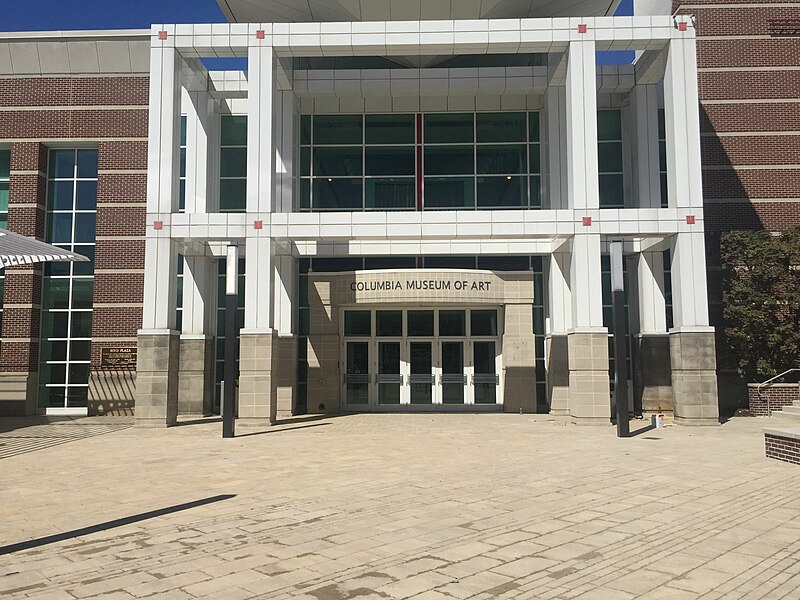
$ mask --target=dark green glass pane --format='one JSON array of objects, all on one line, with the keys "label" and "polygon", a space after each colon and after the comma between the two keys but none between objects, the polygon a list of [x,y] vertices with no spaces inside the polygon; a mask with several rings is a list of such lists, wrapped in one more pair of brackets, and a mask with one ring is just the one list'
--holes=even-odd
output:
[{"label": "dark green glass pane", "polygon": [[311,144],[311,115],[300,115],[300,143],[303,145],[307,145]]},{"label": "dark green glass pane", "polygon": [[412,269],[416,268],[416,257],[390,256],[373,256],[364,258],[364,268],[367,270],[392,269]]},{"label": "dark green glass pane", "polygon": [[184,179],[179,182],[179,211],[185,211],[186,189],[186,183]]},{"label": "dark green glass pane", "polygon": [[599,110],[597,114],[598,140],[609,140],[614,141],[622,139],[621,126],[621,114],[620,110]]},{"label": "dark green glass pane", "polygon": [[243,115],[223,115],[221,118],[221,146],[245,146],[247,143],[247,116]]},{"label": "dark green glass pane", "polygon": [[476,116],[476,137],[478,143],[485,142],[526,142],[526,113],[500,112],[502,113],[478,113]]},{"label": "dark green glass pane", "polygon": [[365,115],[365,144],[413,144],[415,141],[415,116],[412,114],[391,114],[387,115]]},{"label": "dark green glass pane", "polygon": [[308,296],[308,286],[309,288],[308,277],[305,275],[301,275],[299,278],[298,293],[299,291],[298,301],[300,307],[309,307]]},{"label": "dark green glass pane", "polygon": [[93,178],[96,179],[98,175],[98,150],[77,150],[77,177],[81,179]]},{"label": "dark green glass pane", "polygon": [[8,219],[7,213],[4,212],[0,212],[0,229],[7,229]]},{"label": "dark green glass pane", "polygon": [[66,406],[70,408],[82,408],[87,406],[88,402],[88,387],[67,387]]},{"label": "dark green glass pane", "polygon": [[246,179],[222,179],[220,182],[220,212],[243,212],[246,207]]},{"label": "dark green glass pane", "polygon": [[72,247],[75,252],[90,259],[88,262],[78,262],[72,263],[73,273],[75,275],[92,275],[94,269],[95,247],[92,245],[76,245]]},{"label": "dark green glass pane", "polygon": [[97,198],[97,180],[91,181],[78,181],[76,185],[77,186],[75,204],[76,210],[96,210]]},{"label": "dark green glass pane", "polygon": [[186,148],[181,148],[179,152],[179,177],[184,178],[186,177]]},{"label": "dark green glass pane", "polygon": [[474,122],[472,113],[444,113],[442,114],[426,114],[424,117],[424,143],[428,144],[439,143],[474,143]]},{"label": "dark green glass pane", "polygon": [[70,359],[77,361],[85,361],[90,359],[91,343],[90,341],[70,341]]},{"label": "dark green glass pane", "polygon": [[[38,400],[37,404],[39,408],[47,408],[64,407],[66,402],[65,389],[62,387],[47,387],[42,385],[39,389]],[[43,384],[45,383],[40,374],[40,382]]]},{"label": "dark green glass pane", "polygon": [[437,146],[435,147],[426,147],[424,151],[424,174],[429,175],[474,174],[474,146]]},{"label": "dark green glass pane", "polygon": [[545,315],[543,307],[533,307],[533,325],[534,333],[539,334],[545,334]]},{"label": "dark green glass pane", "polygon": [[524,173],[526,169],[526,145],[503,145],[499,146],[477,146],[477,173],[482,174],[511,174]]},{"label": "dark green glass pane", "polygon": [[524,207],[528,205],[527,190],[527,177],[521,176],[513,177],[477,177],[478,207],[488,207],[511,208]]},{"label": "dark green glass pane", "polygon": [[71,337],[82,338],[91,338],[91,332],[92,312],[83,312],[71,311]]},{"label": "dark green glass pane", "polygon": [[344,336],[371,336],[371,311],[345,311]]},{"label": "dark green glass pane", "polygon": [[8,208],[9,187],[9,183],[0,181],[0,212],[7,212]]},{"label": "dark green glass pane", "polygon": [[75,216],[75,243],[91,243],[95,241],[96,227],[96,213],[77,213]]},{"label": "dark green glass pane", "polygon": [[312,260],[312,271],[317,272],[339,272],[359,270],[363,268],[363,260],[359,257],[353,257],[349,258],[316,258]]},{"label": "dark green glass pane", "polygon": [[659,170],[663,172],[667,172],[666,142],[659,142]]},{"label": "dark green glass pane", "polygon": [[64,384],[66,381],[66,364],[40,364],[39,382],[43,384]]},{"label": "dark green glass pane", "polygon": [[42,302],[44,310],[53,309],[65,309],[69,308],[69,279],[63,278],[45,278],[43,287]]},{"label": "dark green glass pane", "polygon": [[475,269],[476,259],[474,256],[426,256],[424,259],[424,268],[450,269]]},{"label": "dark green glass pane", "polygon": [[306,176],[311,175],[311,149],[307,147],[301,147],[300,152],[300,176]]},{"label": "dark green glass pane", "polygon": [[75,175],[75,150],[51,150],[50,155],[50,170],[49,174],[50,178],[73,178]]},{"label": "dark green glass pane", "polygon": [[356,209],[360,210],[363,206],[362,191],[362,179],[328,179],[322,178],[313,180],[313,210],[349,210]]},{"label": "dark green glass pane", "polygon": [[299,314],[299,333],[301,336],[305,336],[309,334],[310,313],[309,309],[300,309]]},{"label": "dark green glass pane", "polygon": [[416,187],[414,178],[383,178],[379,179],[365,179],[366,193],[366,209],[412,209],[416,207]]},{"label": "dark green glass pane", "polygon": [[465,336],[466,332],[465,310],[441,310],[439,313],[439,336]]},{"label": "dark green glass pane", "polygon": [[481,269],[501,271],[528,271],[530,267],[529,257],[525,256],[477,256],[477,268]]},{"label": "dark green glass pane", "polygon": [[478,374],[496,374],[496,363],[495,342],[491,341],[474,342],[474,372]]},{"label": "dark green glass pane", "polygon": [[220,152],[220,177],[246,177],[247,173],[247,148],[222,148]]},{"label": "dark green glass pane", "polygon": [[40,347],[40,361],[66,361],[67,353],[67,341],[56,341],[42,340]]},{"label": "dark green glass pane", "polygon": [[542,209],[541,186],[541,178],[537,175],[529,177],[530,199],[530,208],[535,209]]},{"label": "dark green glass pane", "polygon": [[414,337],[432,337],[434,334],[434,312],[429,310],[425,311],[411,310],[407,312],[407,335]]},{"label": "dark green glass pane", "polygon": [[541,173],[541,146],[538,144],[529,144],[529,173],[533,174],[537,174]]},{"label": "dark green glass pane", "polygon": [[301,179],[300,184],[300,210],[311,208],[311,179]]},{"label": "dark green glass pane", "polygon": [[71,364],[69,368],[69,384],[87,384],[89,376],[89,364]]},{"label": "dark green glass pane", "polygon": [[[71,275],[71,267],[72,263],[66,262],[49,262],[44,265],[45,276],[54,276]],[[66,244],[59,246],[68,250],[70,250],[72,245]]]},{"label": "dark green glass pane", "polygon": [[540,112],[528,112],[529,126],[529,142],[540,142]]},{"label": "dark green glass pane", "polygon": [[10,150],[0,150],[0,179],[8,179],[10,176]]},{"label": "dark green glass pane", "polygon": [[415,151],[413,146],[408,147],[367,147],[365,159],[365,174],[369,176],[372,175],[415,175]]},{"label": "dark green glass pane", "polygon": [[93,279],[73,279],[72,300],[72,308],[79,309],[87,309],[92,308]]},{"label": "dark green glass pane", "polygon": [[424,182],[424,208],[466,208],[474,206],[474,177],[455,177],[447,178],[425,177]]},{"label": "dark green glass pane", "polygon": [[667,174],[663,172],[660,176],[660,186],[661,208],[668,208],[668,189]]},{"label": "dark green glass pane", "polygon": [[42,337],[49,338],[67,338],[69,312],[63,311],[59,312],[47,312],[43,313],[42,326]]},{"label": "dark green glass pane", "polygon": [[600,207],[624,207],[623,177],[620,173],[616,175],[600,175],[599,180],[599,197]]},{"label": "dark green glass pane", "polygon": [[315,115],[313,119],[313,141],[314,145],[361,145],[363,142],[362,129],[362,115]]},{"label": "dark green glass pane", "polygon": [[313,159],[314,176],[358,176],[362,174],[363,166],[363,156],[361,147],[326,147],[322,148],[314,148]]},{"label": "dark green glass pane", "polygon": [[600,173],[621,173],[623,169],[622,148],[621,142],[600,142],[598,149],[598,168]]},{"label": "dark green glass pane", "polygon": [[74,193],[74,185],[73,181],[50,181],[48,188],[48,206],[49,210],[71,210],[73,207]]},{"label": "dark green glass pane", "polygon": [[497,310],[471,310],[471,336],[497,336]]},{"label": "dark green glass pane", "polygon": [[180,124],[180,146],[186,146],[187,134],[187,117],[182,114]]},{"label": "dark green glass pane", "polygon": [[72,215],[68,213],[53,213],[48,216],[48,232],[47,241],[51,243],[70,243],[72,240]]},{"label": "dark green glass pane", "polygon": [[665,123],[665,113],[664,109],[658,109],[658,134],[660,140],[666,140]]},{"label": "dark green glass pane", "polygon": [[376,324],[377,336],[390,337],[400,337],[403,335],[402,324],[402,311],[376,311]]}]

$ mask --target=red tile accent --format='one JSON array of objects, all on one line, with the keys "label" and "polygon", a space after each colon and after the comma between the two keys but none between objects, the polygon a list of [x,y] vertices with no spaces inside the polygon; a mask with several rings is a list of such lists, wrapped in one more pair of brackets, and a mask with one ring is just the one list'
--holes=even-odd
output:
[{"label": "red tile accent", "polygon": [[687,31],[687,23],[685,22],[682,22],[678,23],[678,30],[683,32],[686,31]]},{"label": "red tile accent", "polygon": [[686,218],[686,223],[690,225],[696,224],[695,223],[695,215],[687,215]]},{"label": "red tile accent", "polygon": [[587,227],[592,225],[592,217],[583,217],[582,219],[582,223],[584,227]]},{"label": "red tile accent", "polygon": [[587,25],[585,24],[579,24],[578,27],[578,33],[584,34],[587,33]]},{"label": "red tile accent", "polygon": [[158,35],[159,40],[166,40],[168,37],[168,35],[167,31],[160,31],[159,30]]},{"label": "red tile accent", "polygon": [[263,221],[261,220],[258,220],[254,221],[254,229],[257,230],[262,230],[263,228]]},{"label": "red tile accent", "polygon": [[257,30],[256,33],[256,38],[259,39],[265,39],[265,31],[263,30]]},{"label": "red tile accent", "polygon": [[162,230],[163,228],[163,221],[157,220],[159,221],[154,221],[153,226],[155,230]]}]

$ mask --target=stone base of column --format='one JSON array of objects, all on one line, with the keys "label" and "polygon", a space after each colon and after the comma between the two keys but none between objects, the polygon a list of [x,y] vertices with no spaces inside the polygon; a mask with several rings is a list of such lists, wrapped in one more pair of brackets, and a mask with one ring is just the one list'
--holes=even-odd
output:
[{"label": "stone base of column", "polygon": [[137,426],[162,428],[176,425],[178,410],[178,383],[177,379],[179,359],[180,343],[179,332],[170,330],[147,331],[139,332],[137,343],[137,361],[135,413]]},{"label": "stone base of column", "polygon": [[570,414],[569,399],[569,369],[568,338],[567,334],[555,334],[546,337],[546,352],[547,386],[550,412],[551,415],[566,416]]},{"label": "stone base of column", "polygon": [[111,416],[130,416],[135,414],[136,371],[131,368],[99,368],[91,371],[89,380],[88,399],[88,416],[95,416],[104,415]]},{"label": "stone base of column", "polygon": [[249,332],[243,329],[240,333],[240,357],[238,414],[237,427],[264,427],[273,424],[277,419],[277,403],[275,399],[275,383],[273,379],[273,360],[277,337],[275,332],[269,330]]},{"label": "stone base of column", "polygon": [[296,413],[296,394],[297,368],[297,338],[293,336],[279,336],[274,339],[276,344],[273,361],[274,369],[273,381],[274,385],[274,395],[276,403],[276,419],[280,420],[288,418]]},{"label": "stone base of column", "polygon": [[340,374],[341,344],[339,335],[318,334],[310,336],[308,347],[307,412],[311,414],[319,414],[334,415],[340,413],[340,407],[344,405],[345,398],[340,399],[342,383]]},{"label": "stone base of column", "polygon": [[37,411],[37,390],[38,372],[6,372],[0,374],[0,417],[23,416],[35,415]]},{"label": "stone base of column", "polygon": [[184,335],[180,336],[179,368],[178,373],[178,414],[183,417],[201,418],[212,414],[214,383],[214,349],[213,340],[209,337],[201,335]]},{"label": "stone base of column", "polygon": [[529,304],[510,304],[505,305],[505,333],[502,338],[503,374],[504,379],[503,398],[504,411],[514,413],[535,413],[537,404],[536,393],[536,360],[535,337],[533,333],[533,317]]},{"label": "stone base of column", "polygon": [[608,424],[611,416],[610,405],[610,388],[608,370],[608,337],[606,328],[594,328],[590,331],[580,330],[568,332],[569,396],[569,414],[580,424]]},{"label": "stone base of column", "polygon": [[672,387],[670,364],[670,350],[669,333],[661,334],[637,334],[633,336],[633,341],[634,397],[641,399],[641,405],[644,411],[673,411]]},{"label": "stone base of column", "polygon": [[674,416],[676,424],[689,425],[719,425],[719,415],[716,367],[715,340],[713,327],[692,329],[675,329],[670,331],[670,353],[672,372],[671,378],[674,402]]}]

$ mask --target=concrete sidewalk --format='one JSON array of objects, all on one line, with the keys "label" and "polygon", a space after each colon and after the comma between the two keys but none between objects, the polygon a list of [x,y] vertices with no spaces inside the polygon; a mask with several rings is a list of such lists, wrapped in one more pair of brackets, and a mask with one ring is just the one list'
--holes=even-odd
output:
[{"label": "concrete sidewalk", "polygon": [[[800,598],[800,467],[764,459],[763,419],[735,419],[717,428],[668,427],[618,441],[612,427],[575,427],[521,415],[357,415],[326,419],[300,419],[264,431],[242,430],[235,440],[221,440],[219,421],[160,430],[129,428],[130,420],[42,424],[0,433],[0,452],[11,443],[18,450],[27,430],[33,443],[52,434],[70,442],[16,451],[0,462],[0,595],[16,598],[251,598],[256,597],[331,600],[347,598],[649,598]],[[80,435],[54,429],[88,427],[106,427],[102,434]]]}]

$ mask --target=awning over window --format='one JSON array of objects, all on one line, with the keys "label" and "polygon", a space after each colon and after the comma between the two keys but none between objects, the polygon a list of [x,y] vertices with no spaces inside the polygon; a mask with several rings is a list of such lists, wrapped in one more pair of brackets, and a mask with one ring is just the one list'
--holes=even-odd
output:
[{"label": "awning over window", "polygon": [[56,246],[8,231],[0,230],[0,263],[4,267],[46,262],[62,261],[79,262],[89,261],[88,258]]}]

